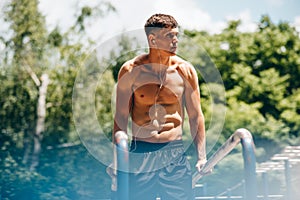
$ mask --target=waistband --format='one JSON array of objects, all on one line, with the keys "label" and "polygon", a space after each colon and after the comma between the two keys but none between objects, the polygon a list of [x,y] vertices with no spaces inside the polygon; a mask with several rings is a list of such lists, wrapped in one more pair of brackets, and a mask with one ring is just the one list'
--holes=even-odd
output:
[{"label": "waistband", "polygon": [[142,153],[143,152],[151,152],[159,150],[167,150],[177,148],[183,148],[183,141],[181,140],[177,140],[165,143],[153,143],[141,141],[135,141],[134,139],[131,143],[130,150],[130,152]]}]

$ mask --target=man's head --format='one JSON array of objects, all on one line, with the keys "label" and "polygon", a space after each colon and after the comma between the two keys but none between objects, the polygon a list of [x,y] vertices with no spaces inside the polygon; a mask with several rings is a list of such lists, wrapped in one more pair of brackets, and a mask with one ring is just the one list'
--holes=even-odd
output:
[{"label": "man's head", "polygon": [[154,14],[148,19],[144,27],[147,36],[152,33],[163,28],[169,28],[171,29],[179,27],[177,21],[171,15],[163,14]]},{"label": "man's head", "polygon": [[147,21],[145,25],[145,30],[150,48],[153,49],[158,49],[166,51],[169,54],[175,54],[177,48],[178,38],[178,24],[176,20],[172,16],[164,14],[153,14]]}]

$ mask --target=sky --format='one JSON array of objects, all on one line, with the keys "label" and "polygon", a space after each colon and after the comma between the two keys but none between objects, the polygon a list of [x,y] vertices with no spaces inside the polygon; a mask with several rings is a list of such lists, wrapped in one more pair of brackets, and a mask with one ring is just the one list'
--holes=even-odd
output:
[{"label": "sky", "polygon": [[[261,18],[261,16],[267,14],[275,24],[282,21],[287,22],[296,27],[300,32],[300,0],[150,0],[110,0],[113,6],[117,9],[117,13],[110,13],[104,18],[94,21],[88,23],[88,34],[95,39],[100,38],[105,39],[119,34],[123,31],[129,31],[142,28],[146,20],[154,13],[164,13],[173,15],[182,27],[191,29],[204,30],[213,33],[217,33],[226,27],[228,20],[242,19],[241,31],[254,31],[257,23]],[[40,0],[40,9],[46,17],[47,25],[50,29],[58,25],[63,29],[67,28],[75,19],[74,14],[75,9],[85,4],[92,5],[96,5],[100,1],[92,0]]]},{"label": "sky", "polygon": [[[173,15],[179,23],[181,27],[191,29],[204,30],[213,33],[221,32],[226,26],[228,21],[240,19],[242,23],[240,27],[240,31],[255,31],[256,25],[261,18],[261,16],[266,14],[270,16],[271,20],[275,23],[282,21],[287,22],[296,27],[300,33],[300,0],[107,0],[116,8],[117,12],[108,14],[106,17],[99,20],[90,21],[87,30],[88,34],[91,38],[105,40],[119,34],[124,31],[130,31],[138,29],[142,29],[145,22],[153,13],[163,13]],[[48,29],[51,30],[57,25],[63,30],[67,30],[70,25],[74,23],[75,17],[75,10],[84,5],[96,5],[102,0],[40,0],[39,9],[45,16]],[[6,0],[0,0],[0,8],[3,5]]]}]

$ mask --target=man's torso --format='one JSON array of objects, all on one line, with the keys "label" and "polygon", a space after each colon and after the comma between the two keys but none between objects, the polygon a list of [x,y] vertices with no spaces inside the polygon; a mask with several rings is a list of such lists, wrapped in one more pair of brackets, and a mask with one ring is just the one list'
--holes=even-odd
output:
[{"label": "man's torso", "polygon": [[162,134],[165,132],[171,132],[172,134],[170,141],[182,139],[182,122],[184,117],[183,112],[183,98],[185,86],[184,85],[184,79],[179,67],[180,63],[175,59],[173,60],[170,66],[163,66],[165,70],[162,70],[158,72],[154,72],[150,64],[146,64],[146,61],[139,65],[134,66],[133,70],[136,70],[134,80],[132,86],[133,97],[132,100],[132,108],[131,112],[133,137],[137,140],[144,141],[148,141],[149,137],[143,137],[144,133],[157,133]]}]

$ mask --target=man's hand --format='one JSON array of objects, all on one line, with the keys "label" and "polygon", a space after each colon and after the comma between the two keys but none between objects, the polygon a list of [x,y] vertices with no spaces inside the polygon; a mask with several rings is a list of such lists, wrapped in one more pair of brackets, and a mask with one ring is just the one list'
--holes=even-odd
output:
[{"label": "man's hand", "polygon": [[202,171],[201,170],[204,166],[207,161],[206,159],[201,159],[197,161],[196,166],[198,172]]},{"label": "man's hand", "polygon": [[202,173],[200,174],[206,175],[211,174],[213,169],[208,170],[210,171],[202,172],[201,171],[203,167],[204,167],[207,162],[207,160],[205,159],[201,159],[197,161],[196,167],[198,172],[200,172]]},{"label": "man's hand", "polygon": [[107,165],[106,172],[111,178],[116,178],[116,170],[114,170],[113,166],[114,168],[113,163],[111,163],[108,167]]}]

